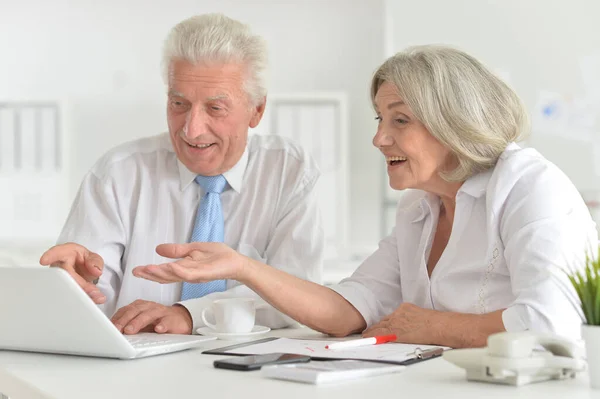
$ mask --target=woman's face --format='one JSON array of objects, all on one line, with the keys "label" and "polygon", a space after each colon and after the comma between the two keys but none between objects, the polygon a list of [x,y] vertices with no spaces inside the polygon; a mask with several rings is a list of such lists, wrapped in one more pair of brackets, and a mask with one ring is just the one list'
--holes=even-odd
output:
[{"label": "woman's face", "polygon": [[421,122],[416,119],[409,108],[398,94],[394,85],[385,81],[379,88],[375,97],[375,106],[377,114],[378,126],[377,132],[373,139],[373,145],[380,149],[386,160],[390,186],[394,189],[399,190],[410,188],[434,192],[438,191],[435,187],[444,182],[439,176],[439,172],[451,170],[451,152],[432,136]]}]

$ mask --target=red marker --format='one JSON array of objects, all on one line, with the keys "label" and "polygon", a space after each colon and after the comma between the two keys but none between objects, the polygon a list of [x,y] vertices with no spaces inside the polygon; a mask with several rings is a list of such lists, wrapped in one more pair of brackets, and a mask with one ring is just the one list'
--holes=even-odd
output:
[{"label": "red marker", "polygon": [[397,337],[393,335],[378,336],[353,340],[338,342],[328,345],[324,348],[329,349],[343,349],[364,346],[381,344],[396,341]]}]

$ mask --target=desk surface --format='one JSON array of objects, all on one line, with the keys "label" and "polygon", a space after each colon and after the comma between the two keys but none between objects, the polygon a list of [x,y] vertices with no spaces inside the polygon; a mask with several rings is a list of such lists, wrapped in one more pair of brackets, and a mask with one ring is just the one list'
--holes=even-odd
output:
[{"label": "desk surface", "polygon": [[[572,399],[600,397],[600,391],[590,390],[587,375],[580,375],[576,379],[564,381],[550,381],[519,387],[470,382],[466,381],[465,372],[440,358],[409,366],[404,372],[330,385],[313,385],[262,378],[258,372],[242,372],[212,368],[212,361],[224,356],[201,355],[202,350],[224,346],[232,343],[227,341],[206,342],[204,348],[134,360],[119,360],[0,351],[0,391],[12,399],[79,399],[136,398],[153,399],[199,397],[210,395],[216,397],[298,398],[309,399],[339,397],[344,399],[361,398],[382,398],[393,394],[399,397],[416,398],[440,397],[465,399],[472,398],[567,398]],[[317,338],[323,336],[306,328],[273,331],[270,335],[303,338],[312,337]]]}]

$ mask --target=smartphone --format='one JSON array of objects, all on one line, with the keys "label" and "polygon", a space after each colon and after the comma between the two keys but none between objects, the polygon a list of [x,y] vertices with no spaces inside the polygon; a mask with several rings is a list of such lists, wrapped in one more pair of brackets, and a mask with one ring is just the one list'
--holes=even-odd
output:
[{"label": "smartphone", "polygon": [[215,368],[220,368],[238,370],[247,371],[260,369],[263,365],[285,364],[292,363],[301,363],[310,361],[310,357],[305,355],[282,353],[271,353],[270,354],[243,356],[239,357],[235,357],[217,360],[213,363]]}]

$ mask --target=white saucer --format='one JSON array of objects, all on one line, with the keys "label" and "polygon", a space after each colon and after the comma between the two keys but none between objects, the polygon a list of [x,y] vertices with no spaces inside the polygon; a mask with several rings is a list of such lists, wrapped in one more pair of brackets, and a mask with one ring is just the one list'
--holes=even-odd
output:
[{"label": "white saucer", "polygon": [[244,340],[249,339],[265,334],[271,330],[270,328],[263,326],[255,325],[251,331],[247,333],[230,333],[218,332],[214,330],[209,327],[201,327],[196,330],[197,333],[202,335],[209,336],[213,336],[219,339],[224,340]]}]

